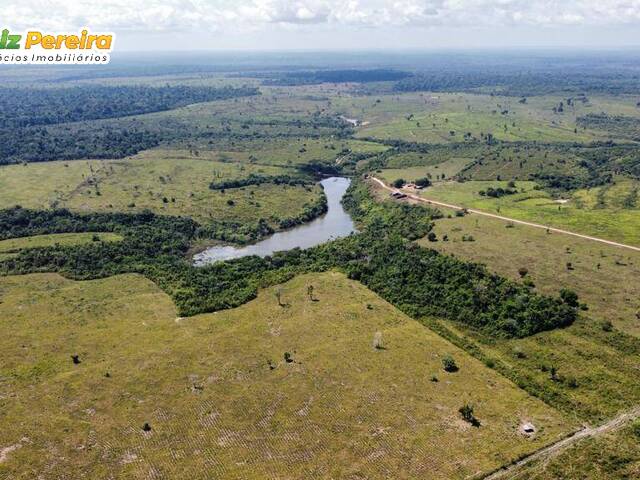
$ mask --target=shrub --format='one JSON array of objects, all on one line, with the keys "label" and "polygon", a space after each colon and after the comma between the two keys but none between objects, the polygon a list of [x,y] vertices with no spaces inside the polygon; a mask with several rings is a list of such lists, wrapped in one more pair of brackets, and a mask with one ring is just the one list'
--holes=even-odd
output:
[{"label": "shrub", "polygon": [[464,404],[463,406],[459,408],[459,412],[464,420],[465,421],[476,427],[480,427],[480,423],[474,414],[474,410],[472,406],[468,404]]},{"label": "shrub", "polygon": [[560,297],[564,303],[570,306],[570,307],[577,308],[579,305],[578,299],[578,295],[574,291],[567,289],[562,289],[560,292]]},{"label": "shrub", "polygon": [[448,372],[451,373],[458,371],[459,369],[455,361],[452,356],[448,355],[446,355],[442,360],[443,369]]}]

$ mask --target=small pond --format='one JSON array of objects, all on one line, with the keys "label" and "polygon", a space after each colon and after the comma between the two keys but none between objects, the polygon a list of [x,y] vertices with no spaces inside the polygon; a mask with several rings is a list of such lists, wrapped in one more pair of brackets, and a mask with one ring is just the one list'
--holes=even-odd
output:
[{"label": "small pond", "polygon": [[351,179],[340,177],[330,177],[321,182],[327,199],[328,209],[326,214],[310,222],[285,231],[279,232],[259,242],[246,246],[239,247],[228,245],[211,247],[195,255],[193,263],[197,266],[202,266],[220,261],[255,255],[262,257],[269,256],[275,252],[290,250],[296,248],[306,249],[335,239],[347,236],[356,231],[354,223],[350,216],[342,207],[341,200],[350,184]]}]

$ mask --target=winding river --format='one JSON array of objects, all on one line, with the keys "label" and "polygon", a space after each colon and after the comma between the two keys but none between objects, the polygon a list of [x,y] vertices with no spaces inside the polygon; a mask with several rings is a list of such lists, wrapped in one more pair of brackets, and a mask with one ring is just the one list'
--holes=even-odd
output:
[{"label": "winding river", "polygon": [[259,242],[247,246],[239,247],[229,245],[215,246],[194,255],[194,265],[201,266],[221,261],[252,255],[263,257],[270,255],[278,251],[284,251],[296,248],[306,249],[326,242],[335,239],[347,236],[357,231],[352,219],[342,206],[341,200],[350,184],[351,179],[340,177],[332,177],[321,181],[326,197],[327,195],[328,210],[326,214],[310,222],[285,231],[279,232]]}]

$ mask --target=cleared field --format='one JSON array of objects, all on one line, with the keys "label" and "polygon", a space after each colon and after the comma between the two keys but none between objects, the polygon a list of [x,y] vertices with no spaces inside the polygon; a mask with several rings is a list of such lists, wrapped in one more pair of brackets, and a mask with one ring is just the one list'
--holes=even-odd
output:
[{"label": "cleared field", "polygon": [[123,240],[119,234],[101,232],[97,233],[87,232],[89,233],[70,233],[43,235],[11,239],[0,241],[0,260],[4,259],[16,254],[21,250],[31,248],[47,247],[56,245],[67,246],[79,245],[96,241],[109,242]]},{"label": "cleared field", "polygon": [[[3,395],[0,422],[0,476],[19,479],[84,475],[90,478],[418,478],[463,478],[496,467],[560,437],[574,427],[553,410],[377,297],[365,288],[337,273],[300,276],[280,287],[267,289],[254,301],[238,309],[184,319],[176,318],[174,304],[150,282],[133,274],[88,282],[73,282],[51,274],[0,278],[3,363],[0,370]],[[457,409],[469,401],[482,425],[476,428],[462,421]],[[539,432],[528,440],[517,431],[523,421],[533,421]],[[452,374],[443,371],[442,358],[452,354],[460,370]],[[373,348],[374,333],[381,332],[384,349]],[[279,306],[273,293],[278,289],[285,307]],[[71,355],[78,355],[79,365],[72,362]],[[313,284],[313,301],[307,292]]]},{"label": "cleared field", "polygon": [[640,423],[636,423],[619,431],[607,433],[601,437],[584,440],[572,448],[550,459],[533,464],[510,478],[517,480],[542,480],[565,479],[604,480],[635,479],[640,477]]},{"label": "cleared field", "polygon": [[413,181],[419,178],[426,177],[434,179],[439,178],[449,179],[455,175],[467,164],[469,160],[464,158],[455,158],[436,165],[411,167],[392,169],[383,169],[375,174],[390,183],[399,178],[409,181]]},{"label": "cleared field", "polygon": [[588,173],[585,168],[580,166],[581,159],[574,155],[564,152],[559,152],[552,149],[533,145],[515,146],[486,147],[477,149],[473,158],[474,162],[465,169],[461,175],[468,179],[479,180],[495,180],[499,178],[503,180],[509,180],[513,179],[526,180],[537,174],[555,174],[568,175],[574,177],[586,177]]},{"label": "cleared field", "polygon": [[[552,296],[562,288],[574,289],[582,301],[589,305],[589,316],[601,321],[610,320],[617,328],[640,337],[640,284],[637,280],[640,276],[640,253],[582,239],[554,233],[548,234],[543,230],[472,214],[466,216],[441,219],[436,222],[435,231],[440,241],[446,235],[450,241],[428,242],[424,240],[419,242],[424,246],[468,260],[484,264],[500,275],[517,280],[521,278],[519,269],[526,268],[526,277],[534,282],[538,290]],[[463,237],[473,237],[474,241],[461,241]]]},{"label": "cleared field", "polygon": [[252,140],[223,144],[224,151],[199,151],[199,157],[220,161],[259,165],[290,167],[298,166],[312,162],[334,163],[354,153],[380,153],[390,148],[382,144],[358,140],[346,140],[327,138],[318,139],[310,138],[263,138]]},{"label": "cleared field", "polygon": [[302,213],[305,204],[317,201],[322,193],[320,187],[262,185],[229,190],[222,192],[209,189],[209,182],[247,177],[251,173],[268,175],[291,174],[289,170],[278,167],[225,162],[225,157],[215,153],[215,159],[186,151],[151,150],[129,159],[104,161],[98,160],[38,163],[0,167],[0,209],[20,205],[26,208],[65,207],[75,211],[135,212],[147,209],[160,214],[190,216],[204,223],[211,219],[222,220],[255,221],[261,218],[287,218]]},{"label": "cleared field", "polygon": [[560,96],[552,95],[530,98],[523,104],[516,98],[483,95],[432,93],[413,93],[394,95],[383,95],[377,98],[345,99],[334,103],[347,113],[367,123],[358,130],[358,136],[435,143],[461,142],[466,138],[484,139],[490,133],[495,139],[507,141],[587,142],[612,137],[609,132],[585,129],[577,126],[577,117],[598,111],[598,107],[604,107],[610,112],[629,111],[635,103],[629,98],[606,98],[598,102],[596,107],[589,100],[585,103],[578,102],[562,111],[557,111],[560,102],[566,103],[567,99]]},{"label": "cleared field", "polygon": [[[489,181],[470,181],[465,183],[452,182],[440,183],[422,191],[421,195],[426,198],[494,213],[507,217],[565,229],[627,244],[640,245],[640,211],[636,206],[622,207],[622,203],[637,189],[638,182],[624,181],[612,187],[576,191],[571,198],[555,200],[545,191],[535,189],[535,182],[517,181],[517,188],[520,193],[495,199],[481,196],[479,192],[490,187],[506,187],[507,182]],[[598,197],[603,201],[598,203]]]}]

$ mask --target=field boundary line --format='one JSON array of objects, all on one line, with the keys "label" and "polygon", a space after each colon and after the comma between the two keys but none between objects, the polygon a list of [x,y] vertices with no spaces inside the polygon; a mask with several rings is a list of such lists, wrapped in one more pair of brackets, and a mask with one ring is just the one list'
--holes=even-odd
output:
[{"label": "field boundary line", "polygon": [[624,248],[640,252],[640,247],[630,245],[570,231],[540,224],[511,218],[474,209],[463,207],[429,199],[407,192],[401,189],[397,189],[389,186],[383,181],[373,176],[370,178],[380,185],[384,189],[393,193],[401,193],[414,200],[420,202],[443,207],[460,211],[465,211],[475,214],[518,224],[546,230],[552,232],[568,235],[617,247]]}]

